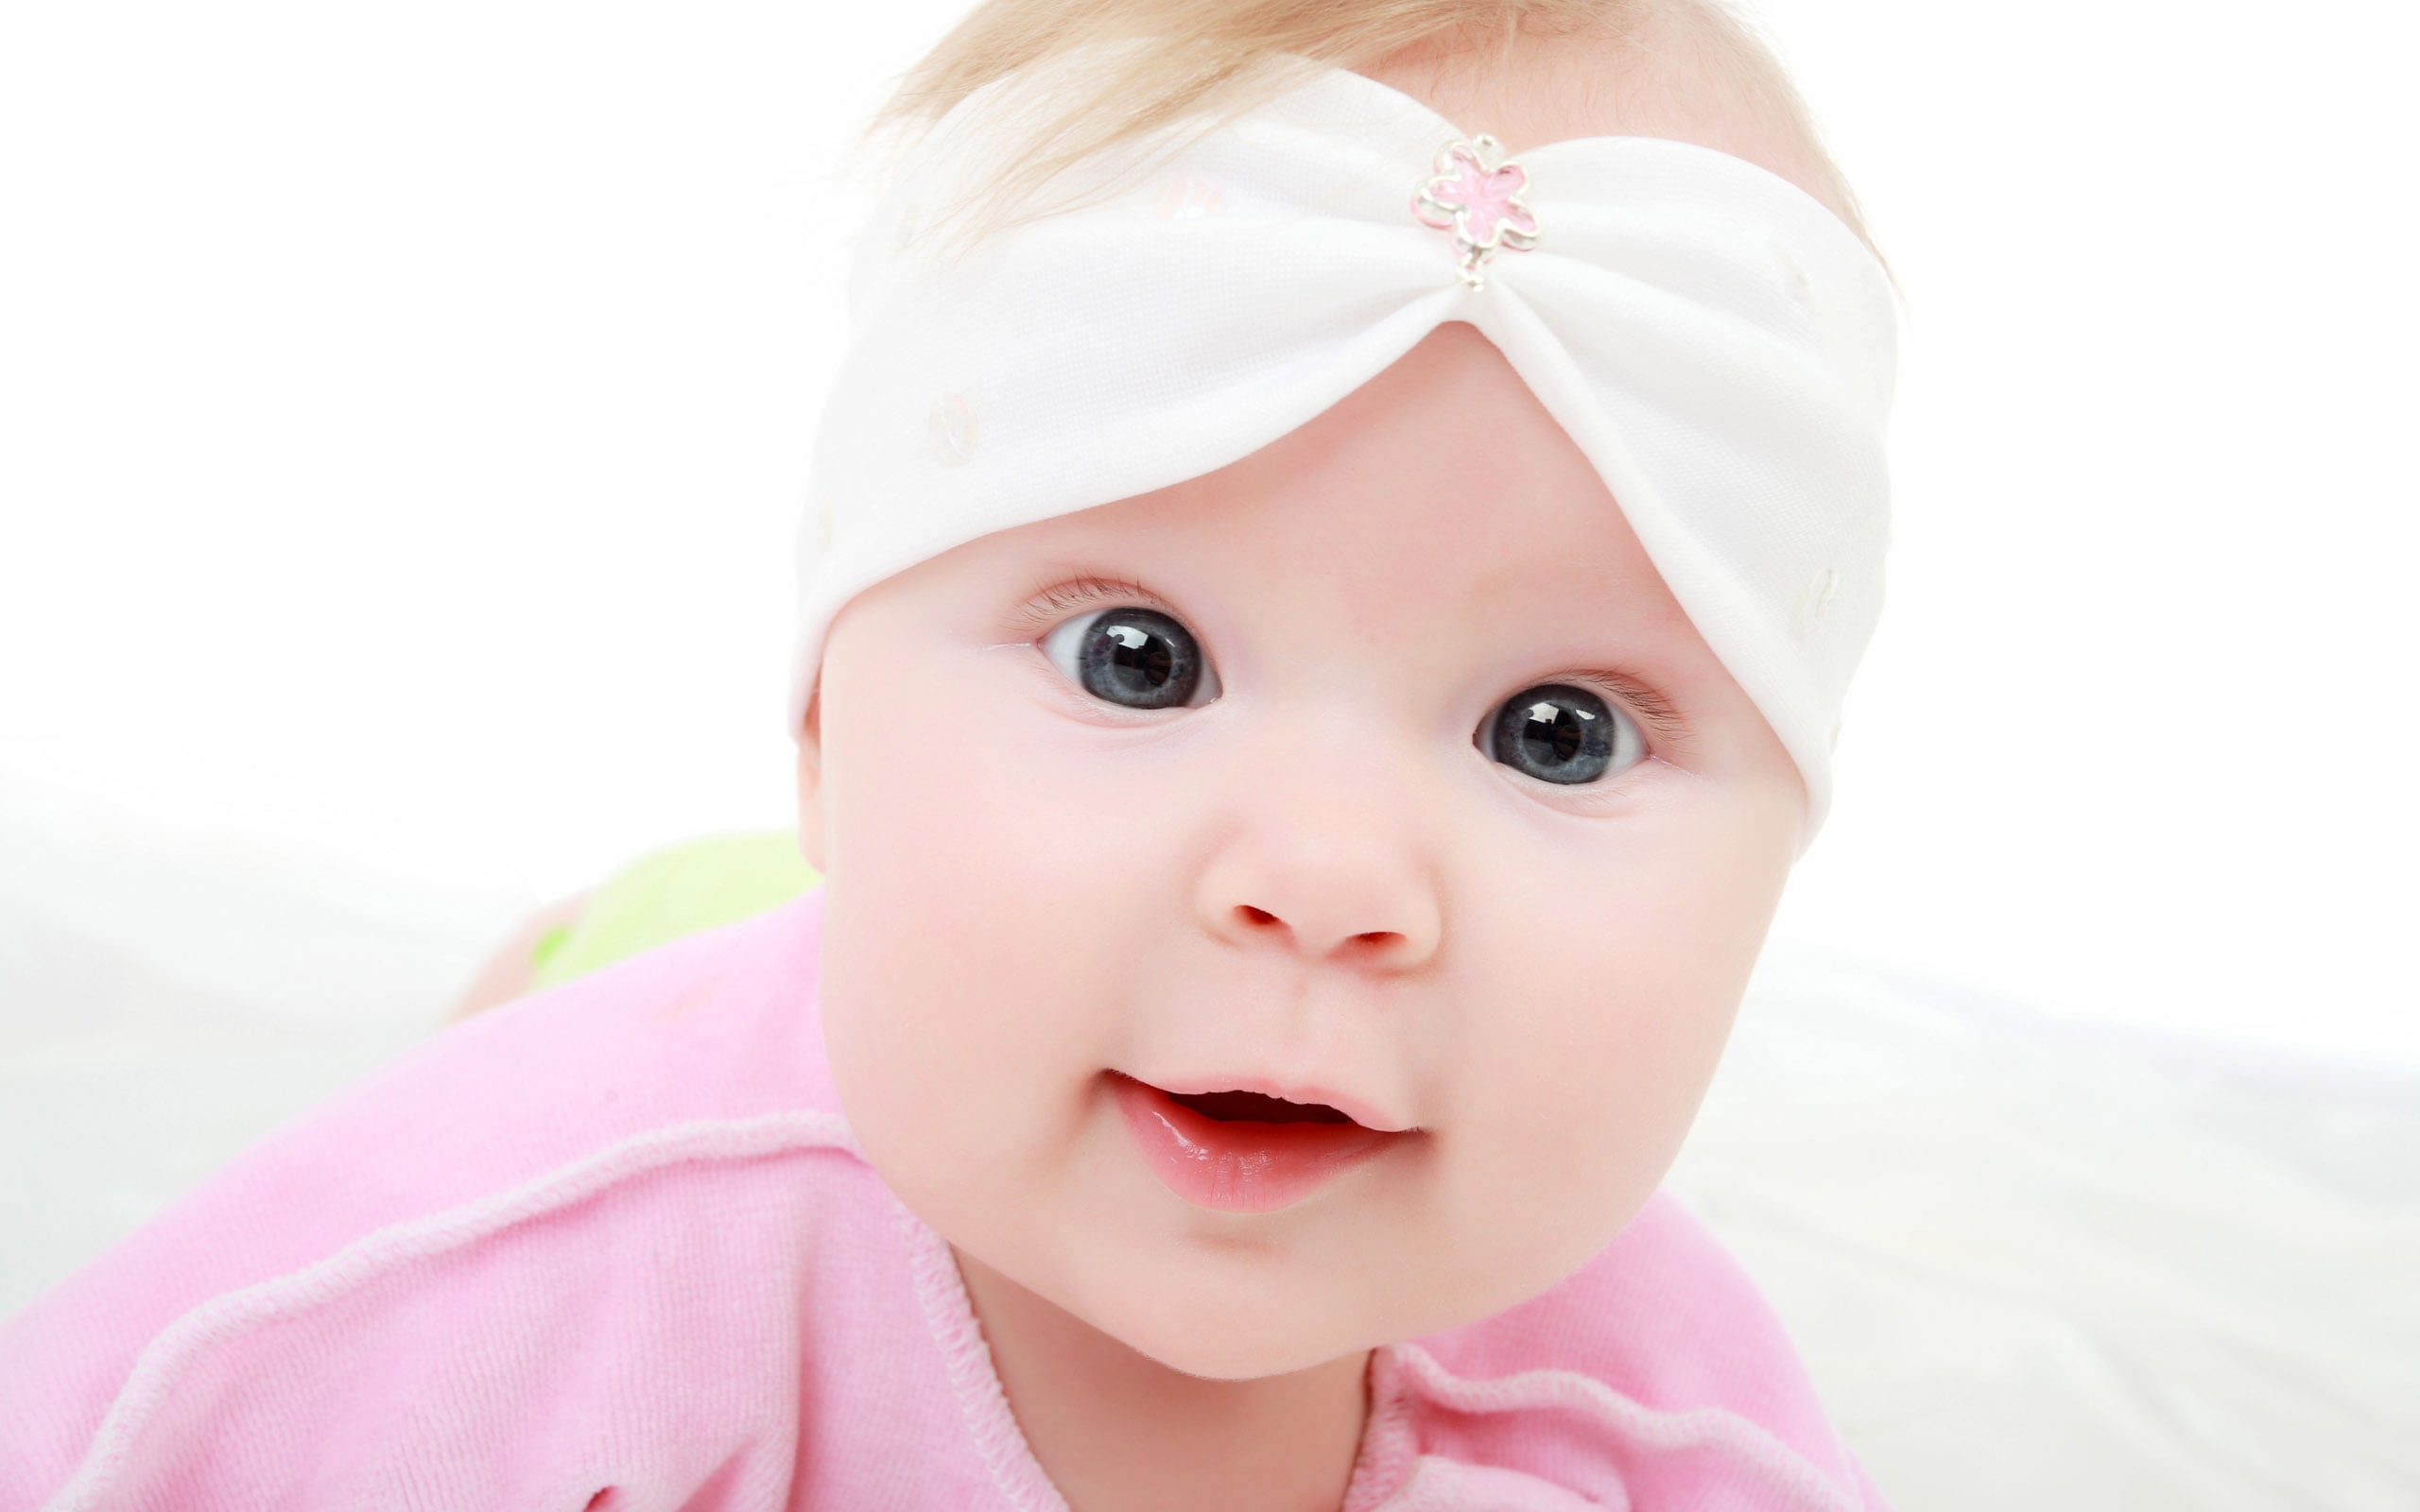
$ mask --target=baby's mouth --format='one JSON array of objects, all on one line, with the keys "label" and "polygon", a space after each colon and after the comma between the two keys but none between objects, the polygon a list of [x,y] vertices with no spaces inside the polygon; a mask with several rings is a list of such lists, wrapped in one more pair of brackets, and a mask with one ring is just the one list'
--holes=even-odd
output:
[{"label": "baby's mouth", "polygon": [[1413,1134],[1368,1128],[1337,1108],[1322,1103],[1299,1102],[1246,1091],[1175,1093],[1115,1073],[1110,1073],[1113,1094],[1136,1146],[1154,1175],[1176,1194],[1199,1206],[1232,1212],[1269,1212],[1294,1205],[1355,1166]]},{"label": "baby's mouth", "polygon": [[1340,1110],[1323,1103],[1298,1103],[1254,1091],[1231,1091],[1201,1093],[1164,1093],[1169,1100],[1206,1118],[1222,1123],[1252,1122],[1285,1125],[1304,1123],[1349,1125],[1356,1121]]}]

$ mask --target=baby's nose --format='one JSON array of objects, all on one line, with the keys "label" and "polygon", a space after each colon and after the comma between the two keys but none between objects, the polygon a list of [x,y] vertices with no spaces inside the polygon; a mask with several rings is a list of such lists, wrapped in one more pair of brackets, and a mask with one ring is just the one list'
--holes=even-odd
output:
[{"label": "baby's nose", "polygon": [[1325,910],[1294,910],[1303,926],[1270,910],[1252,903],[1236,903],[1225,934],[1242,943],[1271,943],[1319,958],[1377,971],[1400,971],[1414,966],[1433,953],[1435,928],[1346,930],[1321,916]]},{"label": "baby's nose", "polygon": [[1443,920],[1431,856],[1426,853],[1414,796],[1400,783],[1374,775],[1368,763],[1326,777],[1299,762],[1238,784],[1239,819],[1204,867],[1199,888],[1200,914],[1206,927],[1223,940],[1253,948],[1283,948],[1312,959],[1387,972],[1412,970],[1428,960],[1440,946]]}]

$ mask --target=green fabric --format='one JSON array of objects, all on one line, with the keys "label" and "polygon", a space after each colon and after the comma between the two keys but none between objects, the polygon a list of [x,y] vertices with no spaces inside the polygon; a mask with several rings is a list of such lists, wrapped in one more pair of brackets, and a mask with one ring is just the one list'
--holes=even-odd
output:
[{"label": "green fabric", "polygon": [[687,935],[764,913],[804,893],[821,880],[799,856],[795,836],[786,831],[711,837],[683,843],[649,854],[628,866],[589,895],[577,923],[547,933],[533,949],[533,988],[551,987]]}]

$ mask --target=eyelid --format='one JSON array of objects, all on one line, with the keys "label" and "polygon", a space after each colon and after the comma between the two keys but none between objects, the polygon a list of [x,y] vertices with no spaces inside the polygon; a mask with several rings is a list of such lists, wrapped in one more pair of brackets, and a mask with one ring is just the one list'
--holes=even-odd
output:
[{"label": "eyelid", "polygon": [[1039,634],[1054,627],[1080,610],[1133,606],[1149,608],[1177,619],[1184,619],[1164,598],[1130,581],[1087,575],[1061,581],[1034,592],[1017,612],[1020,624],[1028,634]]},{"label": "eyelid", "polygon": [[1140,709],[1124,707],[1120,700],[1094,695],[1095,705],[1153,719],[1174,708],[1193,709],[1217,700],[1223,687],[1216,667],[1198,633],[1167,599],[1130,580],[1085,575],[1057,581],[1033,593],[1012,615],[1013,631],[1052,663],[1071,687],[1081,689],[1082,675],[1051,645],[1055,640],[1110,613],[1138,610],[1167,618],[1193,644],[1198,683],[1184,704]]},{"label": "eyelid", "polygon": [[1653,687],[1630,675],[1609,670],[1596,670],[1564,674],[1560,679],[1582,685],[1610,697],[1639,724],[1648,738],[1650,757],[1664,747],[1686,745],[1693,731],[1670,702]]}]

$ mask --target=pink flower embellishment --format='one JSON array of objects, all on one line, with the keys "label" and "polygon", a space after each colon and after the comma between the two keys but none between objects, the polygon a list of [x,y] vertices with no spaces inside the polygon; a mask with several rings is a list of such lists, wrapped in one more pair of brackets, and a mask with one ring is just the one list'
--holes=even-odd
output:
[{"label": "pink flower embellishment", "polygon": [[1483,265],[1502,247],[1523,251],[1538,246],[1540,232],[1536,217],[1520,200],[1529,184],[1525,168],[1503,159],[1503,146],[1490,135],[1480,135],[1467,141],[1453,141],[1439,150],[1431,176],[1416,190],[1411,202],[1416,219],[1433,228],[1452,231],[1461,254],[1458,270],[1464,284],[1475,289],[1483,286]]}]

